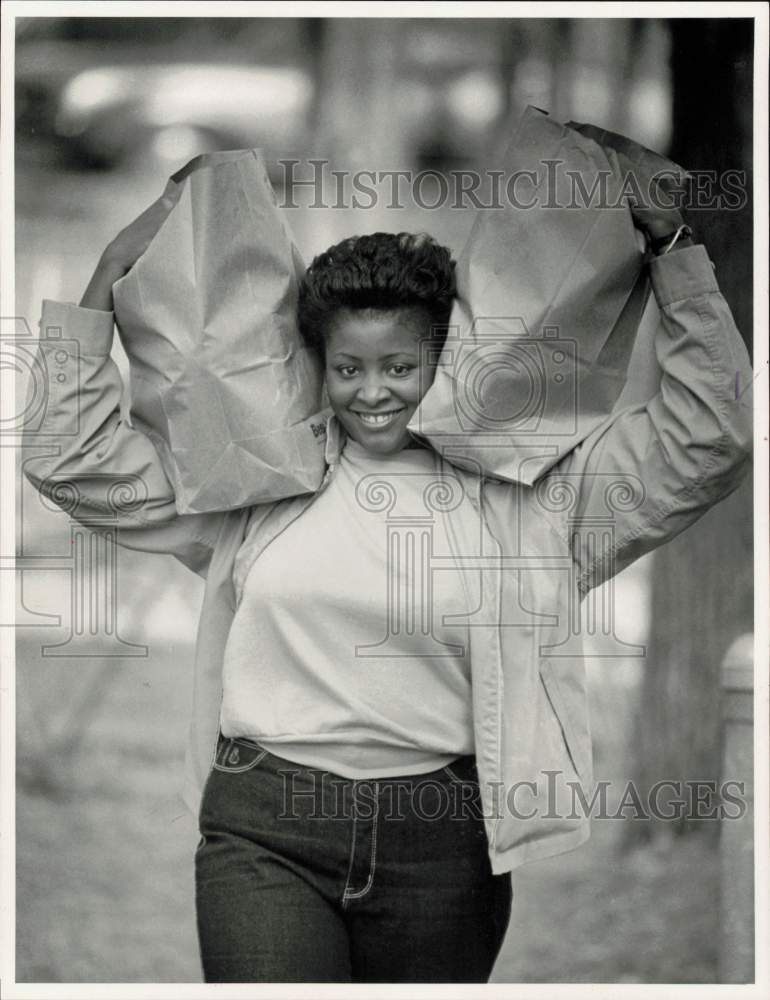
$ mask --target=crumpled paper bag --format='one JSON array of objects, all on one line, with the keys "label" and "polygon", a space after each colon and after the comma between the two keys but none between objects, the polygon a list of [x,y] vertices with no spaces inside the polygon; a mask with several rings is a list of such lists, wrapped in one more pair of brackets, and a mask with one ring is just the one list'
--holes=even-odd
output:
[{"label": "crumpled paper bag", "polygon": [[[615,153],[624,179],[631,182],[626,186],[630,194],[640,185],[645,197],[649,194],[649,184],[654,183],[670,198],[683,189],[690,175],[687,171],[667,158],[622,135],[592,124],[568,121],[566,127],[578,132],[582,135],[593,140],[601,146]],[[673,200],[661,200],[661,204],[674,204]]]},{"label": "crumpled paper bag", "polygon": [[142,257],[113,287],[116,324],[130,363],[130,420],[152,439],[175,491],[179,514],[231,509],[316,490],[324,473],[325,426],[321,400],[322,373],[318,361],[301,341],[296,322],[297,291],[305,266],[279,209],[258,149],[207,154],[195,158],[171,178],[164,193],[175,199],[175,205]]},{"label": "crumpled paper bag", "polygon": [[[627,189],[632,198],[638,190],[646,199],[650,196],[652,187],[656,187],[660,205],[675,205],[677,194],[685,191],[691,175],[684,168],[658,153],[622,135],[592,124],[569,121],[567,127],[575,130],[615,153]],[[626,382],[615,404],[614,411],[649,401],[659,391],[661,371],[657,361],[654,342],[661,318],[654,296],[650,295],[638,325],[633,351],[629,362]]]},{"label": "crumpled paper bag", "polygon": [[[522,117],[501,165],[506,185],[516,176],[510,200],[503,199],[504,208],[480,209],[457,266],[458,297],[450,319],[450,333],[440,353],[435,379],[410,422],[408,429],[427,438],[451,463],[501,479],[531,485],[607,418],[621,398],[638,327],[644,314],[649,326],[651,309],[642,238],[635,229],[623,192],[630,161],[644,175],[665,165],[684,174],[679,168],[653,153],[654,161],[633,153],[643,149],[625,138],[602,131],[606,146],[528,106]],[[611,147],[612,139],[623,140],[620,154]]]}]

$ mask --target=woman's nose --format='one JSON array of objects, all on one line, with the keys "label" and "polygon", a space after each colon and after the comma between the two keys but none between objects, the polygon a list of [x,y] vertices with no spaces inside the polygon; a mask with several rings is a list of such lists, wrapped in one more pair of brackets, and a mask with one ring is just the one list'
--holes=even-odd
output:
[{"label": "woman's nose", "polygon": [[360,387],[358,393],[359,400],[369,406],[374,406],[378,403],[390,397],[390,389],[378,378],[374,377],[372,378],[367,378]]}]

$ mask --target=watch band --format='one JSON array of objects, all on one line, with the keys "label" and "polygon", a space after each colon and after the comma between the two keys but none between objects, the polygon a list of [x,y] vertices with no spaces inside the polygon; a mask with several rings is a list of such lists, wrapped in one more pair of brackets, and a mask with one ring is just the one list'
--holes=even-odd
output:
[{"label": "watch band", "polygon": [[655,255],[663,255],[671,250],[681,238],[692,238],[693,233],[691,227],[683,223],[674,231],[661,237],[655,239],[651,239],[649,243],[650,248]]}]

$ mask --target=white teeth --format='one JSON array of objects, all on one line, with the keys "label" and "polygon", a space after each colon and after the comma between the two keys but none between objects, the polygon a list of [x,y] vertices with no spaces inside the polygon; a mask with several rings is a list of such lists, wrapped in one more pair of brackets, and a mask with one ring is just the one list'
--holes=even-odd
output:
[{"label": "white teeth", "polygon": [[382,425],[391,421],[398,411],[394,411],[384,414],[366,414],[359,412],[357,414],[362,421],[368,424],[375,425]]}]

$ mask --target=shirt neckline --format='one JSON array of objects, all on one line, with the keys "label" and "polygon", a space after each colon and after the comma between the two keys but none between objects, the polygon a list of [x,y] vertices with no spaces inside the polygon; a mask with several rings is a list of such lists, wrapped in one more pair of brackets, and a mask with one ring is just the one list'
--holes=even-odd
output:
[{"label": "shirt neckline", "polygon": [[413,464],[417,459],[413,456],[419,456],[426,454],[433,462],[433,450],[429,448],[405,448],[395,453],[387,454],[381,454],[369,451],[361,444],[347,434],[341,446],[341,454],[347,459],[368,464],[381,465]]}]

